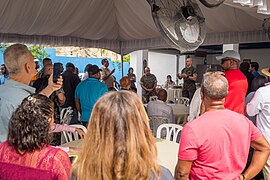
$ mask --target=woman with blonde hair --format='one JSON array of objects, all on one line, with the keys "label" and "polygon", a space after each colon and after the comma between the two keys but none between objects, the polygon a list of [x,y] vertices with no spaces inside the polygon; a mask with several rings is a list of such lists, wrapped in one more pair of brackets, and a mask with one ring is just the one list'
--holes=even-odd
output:
[{"label": "woman with blonde hair", "polygon": [[161,174],[161,169],[157,162],[157,151],[154,138],[149,127],[148,118],[140,99],[136,94],[130,91],[121,91],[117,92],[109,92],[101,97],[94,106],[88,127],[88,132],[85,139],[80,158],[79,158],[77,170],[78,179],[81,180],[91,179],[106,180],[132,179],[136,180],[145,179],[160,179]]}]

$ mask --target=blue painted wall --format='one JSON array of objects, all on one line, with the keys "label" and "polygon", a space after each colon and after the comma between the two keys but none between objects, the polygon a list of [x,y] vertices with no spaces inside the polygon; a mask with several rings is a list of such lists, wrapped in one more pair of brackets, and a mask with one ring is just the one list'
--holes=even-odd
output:
[{"label": "blue painted wall", "polygon": [[[45,48],[45,50],[49,55],[48,57],[52,59],[53,63],[57,62],[61,62],[64,66],[65,68],[65,64],[68,62],[72,62],[79,70],[79,73],[83,73],[85,66],[90,63],[91,64],[101,67],[101,62],[102,58],[91,58],[75,57],[57,56],[56,55],[56,49],[52,48]],[[115,69],[115,71],[113,75],[115,76],[117,81],[119,82],[120,78],[121,80],[122,74],[121,63],[116,62],[112,62],[111,59],[108,58],[109,62],[109,68],[112,69],[110,70]],[[130,66],[130,63],[126,62],[124,62],[124,75],[126,75],[128,70]],[[0,64],[2,64],[4,63],[3,58],[3,52],[0,52]]]}]

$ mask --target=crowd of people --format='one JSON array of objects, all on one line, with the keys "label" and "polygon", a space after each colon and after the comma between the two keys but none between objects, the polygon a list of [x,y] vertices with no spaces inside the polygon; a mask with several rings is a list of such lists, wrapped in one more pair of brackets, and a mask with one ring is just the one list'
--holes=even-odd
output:
[{"label": "crowd of people", "polygon": [[[191,179],[251,179],[263,169],[264,179],[270,178],[270,127],[269,120],[270,114],[270,88],[269,84],[270,72],[269,68],[264,68],[262,72],[266,77],[258,74],[258,63],[242,64],[239,53],[230,50],[217,57],[224,71],[206,72],[203,76],[203,80],[200,88],[196,90],[197,71],[193,66],[191,57],[186,58],[186,67],[176,76],[184,81],[182,95],[191,100],[189,122],[185,124],[181,133],[179,145],[178,160],[174,174],[157,162],[157,148],[155,144],[155,139],[149,126],[149,116],[156,115],[168,117],[170,123],[175,123],[172,107],[167,104],[167,90],[157,88],[157,77],[152,74],[149,67],[145,67],[145,73],[139,81],[142,88],[142,99],[137,95],[136,78],[133,68],[128,69],[128,74],[120,80],[120,91],[115,90],[116,82],[113,76],[114,70],[108,69],[109,62],[106,58],[101,61],[101,69],[96,65],[87,64],[83,79],[78,78],[75,65],[69,62],[65,66],[59,63],[61,74],[55,82],[53,78],[54,66],[51,59],[47,58],[43,59],[43,68],[37,73],[38,63],[34,61],[33,55],[24,44],[15,44],[8,47],[4,53],[4,65],[1,65],[0,106],[0,179],[13,179],[18,176],[28,180],[39,176],[45,179],[69,179],[73,177],[80,179]],[[66,150],[59,147],[61,138],[56,133],[63,131],[77,131],[84,140],[80,152],[79,158],[72,166],[69,158]],[[69,124],[77,124],[82,123],[88,130],[86,134],[80,129],[61,123],[60,110],[69,107],[73,110]],[[169,74],[164,88],[176,86]],[[157,100],[150,101],[151,96],[157,96]],[[147,109],[143,104],[148,102]]]}]

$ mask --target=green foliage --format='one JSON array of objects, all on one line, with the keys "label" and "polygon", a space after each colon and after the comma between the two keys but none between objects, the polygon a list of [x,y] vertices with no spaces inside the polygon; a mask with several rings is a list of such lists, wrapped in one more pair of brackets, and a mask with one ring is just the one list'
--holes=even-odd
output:
[{"label": "green foliage", "polygon": [[[45,50],[43,46],[36,46],[32,45],[34,46],[29,46],[29,49],[32,54],[33,54],[34,58],[34,59],[38,59],[41,60],[48,56],[49,55]],[[0,44],[0,52],[2,52],[3,53],[7,47],[11,45],[12,44]]]},{"label": "green foliage", "polygon": [[0,44],[0,52],[2,52],[2,54],[9,45],[7,44]]},{"label": "green foliage", "polygon": [[49,54],[46,52],[43,46],[29,46],[29,49],[30,51],[34,57],[34,59],[38,59],[41,60],[47,57],[48,57]]},{"label": "green foliage", "polygon": [[[123,57],[123,62],[129,62],[130,64],[130,54],[128,54]],[[118,62],[121,63],[121,59],[117,59],[119,60],[115,60],[114,62]],[[112,59],[112,61],[113,61],[113,60]]]},{"label": "green foliage", "polygon": [[130,54],[128,54],[124,56],[123,59],[124,62],[130,62]]},{"label": "green foliage", "polygon": [[104,54],[108,51],[106,49],[101,49],[101,54]]}]

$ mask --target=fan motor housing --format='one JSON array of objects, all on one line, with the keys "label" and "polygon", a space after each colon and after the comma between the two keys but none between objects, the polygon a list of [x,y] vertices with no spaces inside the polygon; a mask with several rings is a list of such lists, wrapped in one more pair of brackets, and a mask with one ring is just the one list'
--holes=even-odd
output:
[{"label": "fan motor housing", "polygon": [[188,5],[189,6],[186,6],[182,7],[182,11],[183,15],[187,20],[191,20],[195,15],[195,11],[193,7]]}]

